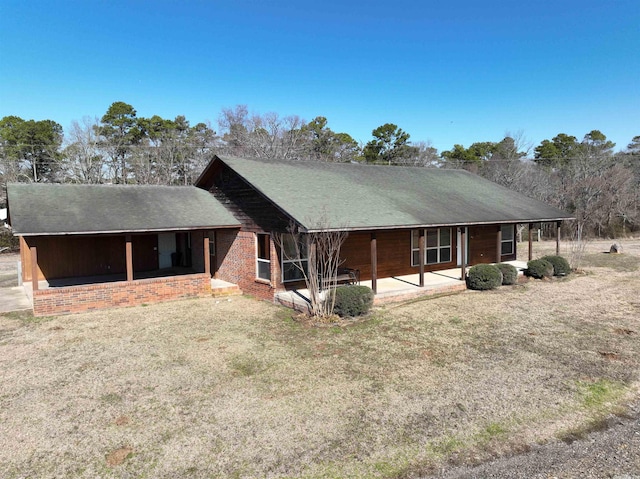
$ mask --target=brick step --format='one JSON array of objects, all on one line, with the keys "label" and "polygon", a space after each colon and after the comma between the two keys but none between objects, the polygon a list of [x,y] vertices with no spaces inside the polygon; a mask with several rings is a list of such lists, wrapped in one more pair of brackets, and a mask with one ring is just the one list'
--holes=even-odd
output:
[{"label": "brick step", "polygon": [[240,295],[243,293],[237,285],[232,286],[218,287],[212,289],[212,297],[224,297],[229,296]]}]

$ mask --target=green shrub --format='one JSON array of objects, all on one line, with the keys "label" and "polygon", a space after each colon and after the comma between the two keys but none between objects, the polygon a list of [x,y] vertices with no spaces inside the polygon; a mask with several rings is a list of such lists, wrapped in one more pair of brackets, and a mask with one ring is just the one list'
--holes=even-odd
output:
[{"label": "green shrub", "polygon": [[467,288],[475,290],[487,290],[494,289],[501,285],[503,280],[501,271],[495,265],[485,264],[480,264],[471,267],[467,276]]},{"label": "green shrub", "polygon": [[500,263],[496,265],[502,274],[502,285],[511,285],[516,284],[518,275],[518,271],[513,265],[505,263]]},{"label": "green shrub", "polygon": [[14,252],[19,250],[19,238],[11,233],[11,231],[1,226],[0,227],[0,249],[3,249],[4,247],[8,247],[10,251],[14,251]]},{"label": "green shrub", "polygon": [[525,271],[525,275],[532,277],[537,279],[548,278],[552,277],[554,272],[553,265],[549,262],[543,259],[536,259],[528,262],[527,264],[527,268]]},{"label": "green shrub", "polygon": [[552,264],[554,271],[554,276],[563,276],[567,275],[571,273],[571,268],[567,260],[561,256],[550,255],[540,258]]},{"label": "green shrub", "polygon": [[338,287],[334,290],[335,302],[334,309],[334,313],[342,317],[348,316],[353,317],[365,314],[370,310],[373,304],[374,294],[371,288],[366,286],[354,285],[346,285]]}]

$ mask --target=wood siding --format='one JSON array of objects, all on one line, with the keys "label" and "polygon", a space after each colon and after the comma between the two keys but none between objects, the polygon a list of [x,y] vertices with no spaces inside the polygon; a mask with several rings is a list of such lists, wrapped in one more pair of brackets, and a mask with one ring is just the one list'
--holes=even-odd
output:
[{"label": "wood siding", "polygon": [[498,244],[497,242],[499,225],[484,225],[480,226],[469,227],[468,231],[469,251],[469,257],[467,262],[469,265],[493,263],[516,260],[516,250],[517,244],[514,239],[514,250],[513,254],[507,255],[502,255],[498,259]]},{"label": "wood siding", "polygon": [[[46,236],[21,238],[21,256],[23,276],[23,282],[32,280],[31,269],[31,256],[29,248],[33,246],[37,247],[38,261],[38,280],[118,274],[126,274],[125,236],[101,235],[99,236]],[[134,272],[152,271],[158,269],[157,235],[132,235]]]},{"label": "wood siding", "polygon": [[28,248],[33,246],[37,247],[39,279],[49,279],[110,274],[120,274],[126,272],[125,250],[125,236],[95,236],[91,237],[79,236],[43,236],[35,237],[21,238],[21,254],[23,277],[24,281],[31,281],[31,256]]},{"label": "wood siding", "polygon": [[[411,266],[411,230],[406,230],[388,230],[376,232],[377,244],[377,272],[379,278],[420,273],[419,265]],[[361,280],[371,280],[371,255],[370,250],[371,232],[358,232],[350,233],[342,248],[341,257],[345,259],[342,267],[360,270]],[[452,248],[452,254],[453,262],[425,265],[425,272],[456,268],[456,250],[455,239],[456,229],[452,228],[453,241]]]},{"label": "wood siding", "polygon": [[236,173],[225,165],[221,163],[212,174],[212,178],[207,186],[216,199],[226,206],[229,211],[235,216],[242,225],[242,230],[254,232],[285,232],[290,224],[290,219],[268,200],[247,183]]},{"label": "wood siding", "polygon": [[132,235],[133,257],[133,262],[134,278],[136,272],[153,271],[159,269],[158,246],[158,234],[152,234],[148,235]]},{"label": "wood siding", "polygon": [[469,237],[469,255],[468,264],[473,265],[478,264],[499,262],[497,255],[497,226],[493,225],[485,225],[479,226],[469,227],[468,231]]}]

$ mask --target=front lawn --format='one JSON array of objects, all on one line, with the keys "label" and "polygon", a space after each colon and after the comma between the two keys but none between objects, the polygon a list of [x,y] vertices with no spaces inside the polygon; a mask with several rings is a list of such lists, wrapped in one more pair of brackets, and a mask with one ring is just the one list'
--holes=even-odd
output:
[{"label": "front lawn", "polygon": [[[550,281],[533,281],[488,292],[471,292],[379,308],[370,319],[346,326],[312,327],[294,320],[289,310],[247,298],[196,300],[36,320],[25,314],[0,316],[0,477],[195,477],[402,477],[431,472],[447,461],[477,461],[505,452],[526,449],[531,443],[578,437],[612,411],[623,415],[626,402],[637,398],[640,367],[640,278],[637,259],[634,267],[590,261],[587,254],[583,263],[584,273]],[[640,249],[627,248],[626,257],[640,256]]]}]

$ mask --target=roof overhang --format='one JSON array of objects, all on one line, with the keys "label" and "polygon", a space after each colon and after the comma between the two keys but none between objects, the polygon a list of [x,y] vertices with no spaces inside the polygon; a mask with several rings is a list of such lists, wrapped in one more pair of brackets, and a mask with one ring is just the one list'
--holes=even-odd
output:
[{"label": "roof overhang", "polygon": [[428,228],[455,227],[483,226],[490,225],[517,224],[544,223],[561,222],[576,219],[569,217],[563,217],[559,218],[552,218],[509,220],[501,220],[482,222],[452,223],[413,224],[407,225],[395,225],[373,226],[334,228],[311,229],[301,228],[305,233],[333,232],[344,231],[351,232],[381,230],[416,229]]},{"label": "roof overhang", "polygon": [[34,237],[37,236],[52,236],[105,235],[139,234],[170,232],[201,231],[204,230],[231,229],[237,229],[241,227],[239,225],[226,225],[222,226],[218,225],[190,227],[168,228],[129,230],[115,230],[93,231],[82,231],[46,232],[22,233],[14,231],[14,236]]}]

